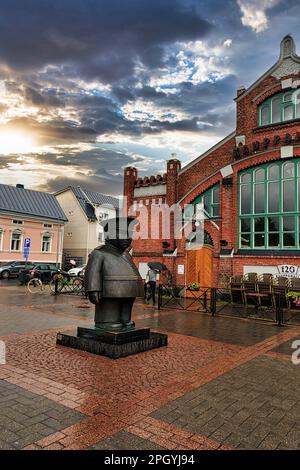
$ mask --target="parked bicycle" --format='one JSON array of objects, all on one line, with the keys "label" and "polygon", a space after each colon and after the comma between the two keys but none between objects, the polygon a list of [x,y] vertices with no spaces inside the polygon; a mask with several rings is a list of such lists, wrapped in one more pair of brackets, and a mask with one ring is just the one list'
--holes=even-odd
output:
[{"label": "parked bicycle", "polygon": [[33,294],[44,291],[48,289],[52,292],[54,293],[55,284],[51,281],[49,282],[41,282],[43,281],[39,278],[37,277],[32,279],[27,283],[27,288],[29,292]]},{"label": "parked bicycle", "polygon": [[29,280],[27,284],[27,288],[29,292],[34,294],[40,292],[44,291],[47,289],[49,289],[51,293],[55,294],[57,291],[62,289],[66,285],[71,282],[73,283],[75,280],[70,281],[70,277],[64,273],[57,273],[51,274],[47,273],[47,274],[37,271],[31,275],[33,275],[32,279]]}]

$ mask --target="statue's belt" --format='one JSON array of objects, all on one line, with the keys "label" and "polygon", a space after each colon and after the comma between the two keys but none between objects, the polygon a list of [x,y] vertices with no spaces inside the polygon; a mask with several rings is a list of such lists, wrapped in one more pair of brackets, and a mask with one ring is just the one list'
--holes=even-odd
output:
[{"label": "statue's belt", "polygon": [[136,275],[137,276],[133,275],[129,276],[123,275],[125,276],[119,275],[114,276],[112,275],[107,275],[109,276],[104,276],[104,281],[141,281],[141,279]]}]

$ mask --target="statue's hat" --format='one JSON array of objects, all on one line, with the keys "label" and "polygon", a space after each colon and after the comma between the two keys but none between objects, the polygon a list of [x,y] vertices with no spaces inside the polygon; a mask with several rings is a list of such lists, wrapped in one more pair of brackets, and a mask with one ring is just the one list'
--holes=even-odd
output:
[{"label": "statue's hat", "polygon": [[103,228],[106,233],[108,232],[109,238],[114,238],[116,237],[113,236],[117,234],[116,238],[131,238],[133,230],[134,230],[134,226],[138,223],[134,217],[117,217],[115,218],[107,219],[101,222],[100,224]]}]

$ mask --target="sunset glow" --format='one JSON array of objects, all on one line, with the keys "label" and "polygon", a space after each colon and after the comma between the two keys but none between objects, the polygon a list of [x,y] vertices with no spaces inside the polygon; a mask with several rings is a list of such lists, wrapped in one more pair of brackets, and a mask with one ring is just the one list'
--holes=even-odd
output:
[{"label": "sunset glow", "polygon": [[20,133],[14,132],[8,132],[6,133],[0,133],[0,154],[6,155],[11,154],[19,153],[24,154],[32,152],[34,148],[32,140],[30,137]]}]

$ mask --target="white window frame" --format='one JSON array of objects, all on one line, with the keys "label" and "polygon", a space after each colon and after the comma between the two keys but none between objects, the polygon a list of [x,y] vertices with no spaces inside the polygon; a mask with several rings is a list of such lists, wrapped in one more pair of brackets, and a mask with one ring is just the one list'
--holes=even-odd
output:
[{"label": "white window frame", "polygon": [[[41,243],[41,253],[52,253],[52,238],[53,238],[51,233],[49,232],[44,232],[43,234],[42,232]],[[44,237],[46,236],[50,239],[49,250],[43,250]]]},{"label": "white window frame", "polygon": [[105,220],[108,220],[109,218],[109,213],[107,212],[100,212],[98,218],[98,222],[100,223]]},{"label": "white window frame", "polygon": [[44,223],[43,226],[43,228],[49,229],[53,228],[53,224],[48,223]]},{"label": "white window frame", "polygon": [[102,244],[104,243],[104,232],[102,231],[98,231],[97,242],[97,243]]},{"label": "white window frame", "polygon": [[12,223],[15,225],[23,225],[24,221],[19,219],[12,219]]},{"label": "white window frame", "polygon": [[[22,251],[23,239],[23,232],[19,229],[14,229],[16,230],[12,230],[10,240],[10,252],[16,252],[20,253]],[[12,249],[12,247],[13,237],[14,233],[18,233],[19,236],[20,234],[20,240],[19,238],[20,244],[20,246],[18,250]]]},{"label": "white window frame", "polygon": [[0,251],[2,251],[3,241],[4,235],[4,231],[1,227],[0,230]]}]

